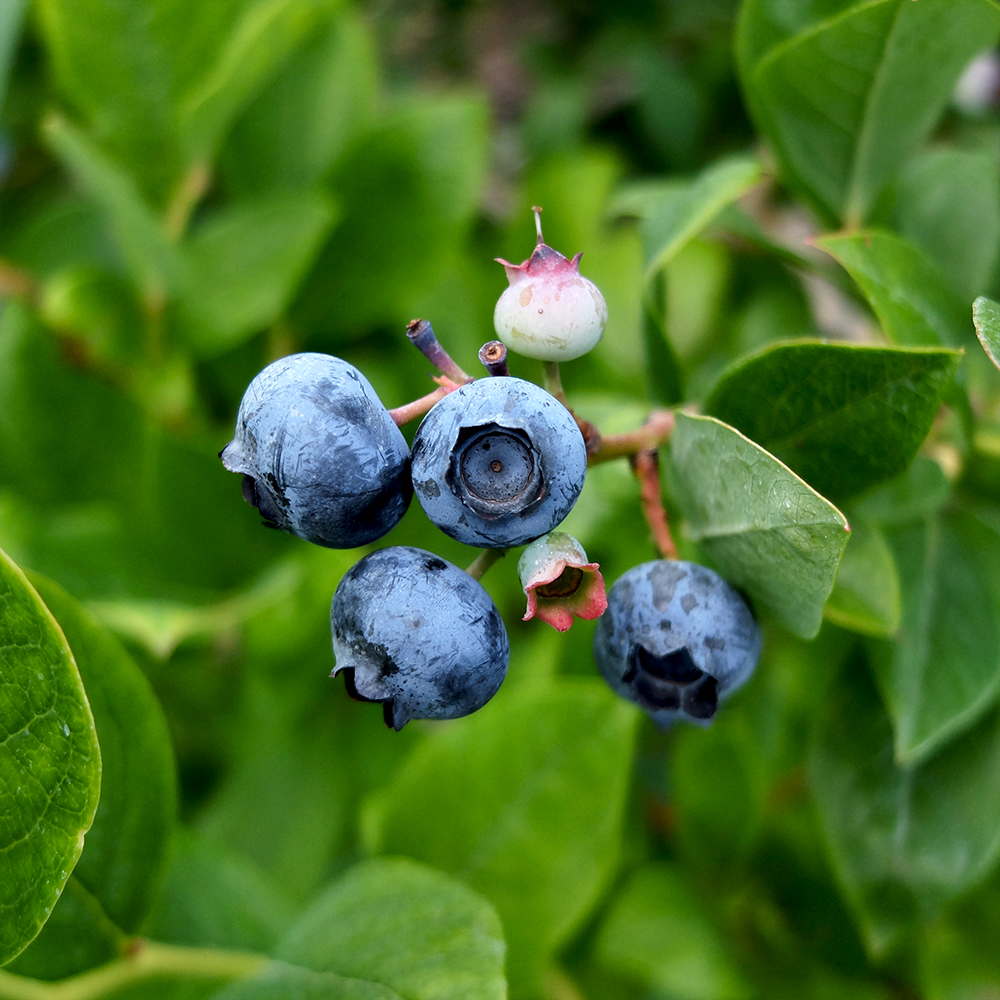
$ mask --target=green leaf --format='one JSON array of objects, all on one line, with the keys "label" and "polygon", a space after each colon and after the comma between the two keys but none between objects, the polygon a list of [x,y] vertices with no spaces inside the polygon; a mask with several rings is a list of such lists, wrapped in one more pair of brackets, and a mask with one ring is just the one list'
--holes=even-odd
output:
[{"label": "green leaf", "polygon": [[58,625],[16,565],[0,551],[0,803],[0,965],[8,963],[32,941],[46,921],[83,849],[83,839],[93,820],[100,793],[101,758],[94,723],[72,653]]},{"label": "green leaf", "polygon": [[330,0],[256,0],[244,6],[220,48],[215,62],[202,79],[186,96],[179,107],[179,127],[187,164],[209,161],[230,124],[323,14],[332,7]]},{"label": "green leaf", "polygon": [[710,166],[688,185],[667,187],[644,204],[640,229],[643,240],[647,279],[666,264],[683,246],[703,230],[730,204],[759,182],[761,173],[757,159],[741,156],[721,160]]},{"label": "green leaf", "polygon": [[643,305],[643,334],[647,365],[647,377],[651,397],[660,405],[669,406],[683,401],[683,380],[679,359],[668,336],[665,324],[666,292],[665,276],[662,271],[652,277]]},{"label": "green leaf", "polygon": [[996,156],[985,152],[945,148],[937,148],[920,153],[904,170],[897,188],[894,218],[899,234],[923,251],[942,270],[955,294],[965,302],[988,289],[995,274],[1000,248],[1000,177]]},{"label": "green leaf", "polygon": [[949,514],[893,529],[886,534],[897,563],[902,587],[902,620],[896,643],[879,646],[873,663],[895,732],[895,755],[899,761],[914,761],[926,757],[954,735],[965,730],[995,702],[1000,686],[1000,594],[996,567],[1000,567],[1000,536],[970,516]]},{"label": "green leaf", "polygon": [[83,133],[61,116],[53,113],[43,122],[43,136],[53,152],[108,215],[133,279],[151,301],[159,301],[181,284],[181,260],[168,241],[163,227],[129,174],[94,145]]},{"label": "green leaf", "polygon": [[507,995],[503,972],[504,946],[501,923],[490,903],[446,874],[408,859],[372,859],[355,866],[326,890],[297,921],[277,949],[278,958],[322,972],[376,981],[396,991],[405,1000],[455,1000],[467,997],[501,1000]]},{"label": "green leaf", "polygon": [[313,328],[365,332],[380,325],[403,325],[413,314],[413,302],[441,279],[441,267],[451,267],[477,210],[486,161],[487,117],[485,103],[476,96],[450,94],[445,96],[410,98],[399,103],[390,115],[350,148],[331,176],[331,190],[345,212],[320,256],[292,313],[293,321]]},{"label": "green leaf", "polygon": [[268,954],[291,924],[292,906],[279,887],[273,883],[246,858],[191,831],[185,831],[178,844],[161,894],[145,928],[146,936],[170,944],[196,946],[211,946]]},{"label": "green leaf", "polygon": [[852,536],[841,561],[835,585],[825,607],[825,617],[841,627],[876,637],[889,637],[895,633],[900,623],[901,613],[901,585],[895,560],[882,532],[876,524],[851,516]]},{"label": "green leaf", "polygon": [[922,252],[902,238],[886,231],[872,229],[845,235],[824,236],[816,240],[815,244],[829,253],[848,271],[870,303],[888,339],[900,345],[939,345],[960,346],[969,340],[967,307],[951,292],[945,279],[937,268]]},{"label": "green leaf", "polygon": [[774,345],[731,367],[716,384],[704,406],[705,412],[730,424],[780,459],[824,496],[838,503],[905,471],[927,435],[958,367],[961,353],[947,350],[877,348],[814,342]]},{"label": "green leaf", "polygon": [[326,30],[307,41],[245,110],[231,130],[222,153],[224,172],[238,192],[261,193],[274,190],[308,188],[323,180],[352,140],[371,125],[375,112],[378,83],[378,70],[371,30],[358,11],[344,7]]},{"label": "green leaf", "polygon": [[10,0],[0,5],[0,113],[2,113],[9,75],[20,39],[24,16],[27,6],[27,0]]},{"label": "green leaf", "polygon": [[990,870],[1000,853],[1000,769],[995,765],[1000,754],[1000,715],[994,711],[974,728],[922,764],[899,765],[894,762],[892,729],[862,659],[854,658],[829,693],[818,724],[810,768],[811,784],[837,875],[862,930],[868,951],[875,957],[885,957],[900,945],[916,920],[931,917],[943,903],[972,886]]},{"label": "green leaf", "polygon": [[712,417],[695,417],[679,412],[671,444],[672,467],[677,487],[677,501],[690,524],[692,537],[698,540],[729,582],[746,590],[752,598],[766,604],[786,628],[808,639],[819,631],[825,601],[831,592],[841,556],[849,538],[849,525],[838,510],[778,460],[736,430]]},{"label": "green leaf", "polygon": [[595,950],[597,960],[608,968],[624,974],[657,994],[681,1000],[741,1000],[752,995],[739,975],[721,938],[675,867],[664,863],[650,863],[638,869],[622,892],[614,901],[598,933]]},{"label": "green leaf", "polygon": [[211,1000],[400,1000],[398,993],[378,983],[346,978],[330,973],[320,973],[279,963],[269,963],[260,974],[250,979],[233,982],[211,996]]},{"label": "green leaf", "polygon": [[[10,969],[19,974],[45,979],[65,978],[110,959],[127,935],[138,933],[163,880],[176,814],[176,782],[173,755],[165,718],[148,681],[121,645],[57,584],[32,574],[31,581],[59,623],[70,646],[86,688],[101,748],[102,774],[100,803],[79,861],[70,878],[71,889],[60,900],[49,923]],[[73,913],[64,912],[71,898]]]},{"label": "green leaf", "polygon": [[996,366],[1000,369],[1000,303],[981,295],[973,304],[973,318],[977,335],[979,340],[987,354]]},{"label": "green leaf", "polygon": [[335,220],[336,210],[330,199],[319,191],[266,198],[228,208],[205,221],[194,233],[186,249],[189,275],[184,302],[195,318],[188,337],[200,355],[211,356],[232,348],[254,333],[272,324],[288,305]]},{"label": "green leaf", "polygon": [[[744,79],[760,128],[772,142],[785,168],[833,217],[857,224],[864,220],[881,192],[932,130],[961,72],[974,55],[991,45],[1000,29],[1000,10],[988,0],[875,0],[854,6],[773,45],[761,55],[767,31],[742,44]],[[745,15],[742,32],[752,32],[752,13]]]},{"label": "green leaf", "polygon": [[864,517],[882,524],[900,524],[928,516],[936,511],[949,496],[951,487],[940,465],[931,459],[918,455],[903,473],[891,481],[867,494],[852,506]]},{"label": "green leaf", "polygon": [[366,830],[369,847],[380,852],[407,854],[451,872],[492,900],[504,921],[508,945],[508,976],[513,997],[535,995],[545,962],[590,911],[616,867],[637,713],[596,680],[563,680],[502,691],[484,711],[436,734],[415,751],[386,790],[368,804]]},{"label": "green leaf", "polygon": [[[15,545],[19,560],[58,581],[82,599],[120,602],[128,600],[181,602],[191,605],[220,600],[220,593],[246,587],[278,555],[301,542],[264,529],[240,497],[238,479],[223,470],[215,454],[226,438],[198,447],[181,442],[151,424],[133,404],[106,384],[64,363],[52,338],[22,306],[8,305],[0,321],[0,480],[5,490],[5,516],[0,522],[0,543]],[[178,490],[197,499],[196,510],[180,511]]]},{"label": "green leaf", "polygon": [[1000,982],[1000,956],[992,943],[1000,939],[1000,873],[996,872],[986,884],[950,908],[929,926],[921,950],[921,985],[927,1000],[986,1000]]}]

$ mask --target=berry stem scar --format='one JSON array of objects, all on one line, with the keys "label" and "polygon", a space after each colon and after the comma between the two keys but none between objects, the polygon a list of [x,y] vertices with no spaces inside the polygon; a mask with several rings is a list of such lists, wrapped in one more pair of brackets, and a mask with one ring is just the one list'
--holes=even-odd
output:
[{"label": "berry stem scar", "polygon": [[507,358],[507,348],[500,340],[488,341],[479,351],[478,356],[480,361],[487,369],[490,376],[510,376]]},{"label": "berry stem scar", "polygon": [[480,580],[487,570],[501,558],[506,555],[506,549],[486,548],[481,552],[471,564],[467,567],[466,572],[476,580]]}]

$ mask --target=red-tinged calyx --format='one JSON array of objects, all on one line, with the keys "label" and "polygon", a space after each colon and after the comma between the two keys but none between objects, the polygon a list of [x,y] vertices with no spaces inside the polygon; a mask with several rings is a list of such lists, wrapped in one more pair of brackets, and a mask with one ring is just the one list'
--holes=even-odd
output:
[{"label": "red-tinged calyx", "polygon": [[569,630],[575,618],[592,619],[599,617],[608,608],[604,582],[597,563],[588,562],[585,551],[577,540],[563,532],[552,532],[530,544],[522,554],[518,564],[519,577],[527,599],[527,606],[524,621],[537,617],[560,631]]}]

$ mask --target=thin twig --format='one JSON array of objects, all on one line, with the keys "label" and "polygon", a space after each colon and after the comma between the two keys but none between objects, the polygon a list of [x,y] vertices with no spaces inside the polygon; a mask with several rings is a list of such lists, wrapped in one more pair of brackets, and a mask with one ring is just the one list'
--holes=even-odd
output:
[{"label": "thin twig", "polygon": [[463,384],[474,381],[450,356],[437,339],[429,321],[422,319],[414,319],[407,325],[406,334],[409,339],[440,372],[458,384]]},{"label": "thin twig", "polygon": [[599,448],[589,456],[588,461],[590,465],[598,464],[618,458],[635,456],[642,449],[654,449],[667,440],[672,433],[675,422],[674,413],[669,410],[659,410],[653,412],[643,426],[634,431],[616,435],[607,435],[602,438]]},{"label": "thin twig", "polygon": [[632,468],[640,484],[640,498],[644,515],[649,525],[656,544],[664,559],[679,559],[679,554],[670,532],[668,518],[662,500],[659,472],[658,453],[653,449],[643,449],[636,454],[632,461]]}]

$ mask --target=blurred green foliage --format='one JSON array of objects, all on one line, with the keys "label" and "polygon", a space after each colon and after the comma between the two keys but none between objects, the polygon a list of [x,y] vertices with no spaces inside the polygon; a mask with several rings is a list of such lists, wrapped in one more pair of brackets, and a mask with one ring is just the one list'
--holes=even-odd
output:
[{"label": "blurred green foliage", "polygon": [[[623,0],[619,3],[409,0],[0,0],[0,546],[11,558],[0,566],[0,988],[0,998],[280,998],[573,1000],[844,997],[979,1000],[1000,995],[1000,739],[1000,320],[1000,119],[996,62],[979,63],[979,98],[952,100],[959,74],[1000,32],[994,0]],[[636,428],[656,406],[686,406],[661,463],[665,501],[682,555],[714,565],[748,594],[765,632],[759,669],[709,727],[659,730],[594,677],[589,621],[560,636],[524,614],[511,553],[483,579],[511,632],[511,674],[495,700],[473,718],[390,730],[330,678],[329,602],[339,579],[362,553],[323,550],[262,527],[219,462],[245,386],[270,360],[303,349],[337,354],[361,368],[390,408],[430,391],[428,364],[402,335],[411,316],[428,316],[452,357],[472,372],[505,279],[493,258],[524,259],[535,242],[530,205],[543,205],[546,242],[582,260],[610,306],[604,341],[561,373],[572,406],[608,435]],[[657,555],[627,463],[596,465],[563,528],[579,538],[609,581]],[[382,544],[416,544],[466,566],[476,553],[439,533],[415,505]],[[541,381],[539,363],[512,357],[513,374]]]}]

